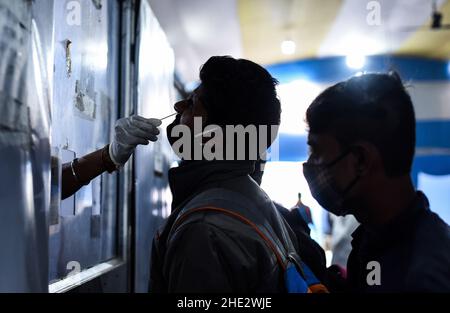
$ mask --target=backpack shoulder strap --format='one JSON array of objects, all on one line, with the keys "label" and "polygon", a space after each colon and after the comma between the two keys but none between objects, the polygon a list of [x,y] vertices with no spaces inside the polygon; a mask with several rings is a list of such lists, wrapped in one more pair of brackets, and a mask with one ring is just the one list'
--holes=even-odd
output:
[{"label": "backpack shoulder strap", "polygon": [[228,215],[250,226],[263,239],[266,244],[274,253],[281,267],[285,269],[291,255],[295,256],[297,254],[280,215],[271,202],[276,218],[274,222],[278,224],[277,229],[281,230],[282,239],[277,236],[273,228],[265,218],[255,212],[258,209],[252,201],[243,194],[223,188],[211,188],[199,194],[190,201],[180,213],[172,226],[171,233],[175,231],[177,227],[189,217],[196,213],[203,212],[214,212]]},{"label": "backpack shoulder strap", "polygon": [[207,207],[203,207],[195,208],[190,210],[184,214],[175,222],[174,226],[175,228],[180,224],[190,215],[199,212],[205,212],[207,211],[212,212],[216,212],[230,216],[250,226],[262,239],[275,255],[280,266],[285,270],[287,265],[287,260],[284,255],[280,253],[279,248],[275,246],[274,242],[270,239],[270,235],[265,232],[260,230],[258,226],[250,220],[240,214],[227,209],[216,207],[209,206]]},{"label": "backpack shoulder strap", "polygon": [[283,219],[274,205],[270,201],[276,217],[274,221],[278,229],[281,233],[281,241],[275,233],[272,227],[265,218],[261,218],[258,214],[252,214],[252,210],[256,207],[249,198],[240,193],[222,188],[213,188],[203,192],[192,199],[180,213],[172,226],[170,233],[174,232],[178,226],[182,224],[186,219],[194,214],[204,212],[213,212],[228,215],[251,227],[265,243],[269,249],[276,255],[277,262],[284,272],[293,264],[297,269],[308,285],[309,292],[327,292],[326,288],[318,280],[306,264],[302,261],[293,244]]}]

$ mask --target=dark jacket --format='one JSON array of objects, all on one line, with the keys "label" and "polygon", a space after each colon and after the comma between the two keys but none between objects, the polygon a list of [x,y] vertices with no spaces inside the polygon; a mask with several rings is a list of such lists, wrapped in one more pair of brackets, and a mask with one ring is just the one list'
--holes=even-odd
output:
[{"label": "dark jacket", "polygon": [[285,292],[283,274],[274,254],[253,228],[225,214],[210,212],[201,212],[192,214],[179,225],[175,231],[170,231],[179,213],[194,196],[199,197],[203,191],[213,188],[223,188],[245,195],[257,208],[258,219],[262,219],[272,225],[281,220],[287,227],[293,242],[296,242],[295,236],[274,207],[270,199],[249,175],[254,169],[254,162],[244,161],[192,161],[183,163],[177,168],[171,169],[169,173],[169,181],[173,196],[172,213],[164,227],[158,231],[153,243],[150,289],[153,292]]},{"label": "dark jacket", "polygon": [[317,242],[310,237],[310,228],[300,214],[297,209],[289,210],[277,203],[274,203],[280,213],[287,222],[295,234],[296,236],[299,249],[298,252],[302,260],[308,265],[315,275],[327,288],[331,292],[345,292],[346,288],[346,283],[341,268],[335,265],[328,268],[326,266],[326,261],[325,252]]},{"label": "dark jacket", "polygon": [[[348,280],[350,291],[361,292],[450,292],[450,227],[437,215],[430,211],[428,201],[425,195],[419,191],[413,204],[391,223],[379,229],[370,231],[362,225],[353,233],[352,250],[348,262]],[[369,261],[379,262],[380,268],[380,285],[368,285],[367,276],[375,267],[366,268]]]},{"label": "dark jacket", "polygon": [[328,286],[326,268],[326,263],[325,252],[318,243],[311,238],[310,233],[310,228],[300,214],[297,209],[289,210],[278,203],[275,203],[275,205],[282,216],[288,223],[295,234],[298,241],[298,246],[300,247],[299,254],[301,258],[310,268],[321,282]]}]

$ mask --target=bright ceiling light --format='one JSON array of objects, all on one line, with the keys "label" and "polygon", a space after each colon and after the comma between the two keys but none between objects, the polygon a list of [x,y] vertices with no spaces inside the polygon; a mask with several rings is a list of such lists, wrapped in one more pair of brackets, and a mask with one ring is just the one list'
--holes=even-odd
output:
[{"label": "bright ceiling light", "polygon": [[360,69],[364,67],[365,63],[365,56],[366,55],[354,53],[356,54],[351,54],[347,55],[346,59],[346,63],[349,68],[356,69]]},{"label": "bright ceiling light", "polygon": [[282,53],[286,55],[290,55],[294,54],[296,49],[296,45],[294,41],[290,40],[286,40],[281,43],[281,49]]}]

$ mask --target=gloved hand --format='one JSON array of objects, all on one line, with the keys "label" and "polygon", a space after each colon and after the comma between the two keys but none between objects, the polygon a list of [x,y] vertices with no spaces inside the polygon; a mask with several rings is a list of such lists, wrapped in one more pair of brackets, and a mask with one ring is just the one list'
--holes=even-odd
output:
[{"label": "gloved hand", "polygon": [[148,119],[140,116],[134,115],[126,118],[122,118],[116,121],[114,131],[113,139],[109,148],[109,154],[112,161],[118,166],[124,165],[130,157],[138,144],[147,145],[151,141],[157,141],[157,135],[160,133],[157,127],[161,125],[161,120],[152,118]]}]

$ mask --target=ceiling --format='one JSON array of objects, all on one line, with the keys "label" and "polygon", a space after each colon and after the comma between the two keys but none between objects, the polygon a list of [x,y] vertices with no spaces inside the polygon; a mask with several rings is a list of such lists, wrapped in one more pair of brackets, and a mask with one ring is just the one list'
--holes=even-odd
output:
[{"label": "ceiling", "polygon": [[[212,55],[229,55],[247,58],[264,65],[308,58],[345,55],[352,53],[362,53],[366,55],[389,53],[446,59],[450,59],[450,30],[430,31],[432,4],[432,0],[380,0],[376,1],[348,0],[148,0],[175,51],[177,72],[184,83],[188,83],[198,80],[198,68]],[[450,0],[437,0],[437,6],[443,14],[443,24],[450,24]],[[280,46],[283,40],[293,40],[296,44],[296,52],[290,55],[283,55]],[[379,25],[369,25],[367,18],[374,17],[379,12]],[[375,3],[375,7],[366,7],[370,2]]]}]

